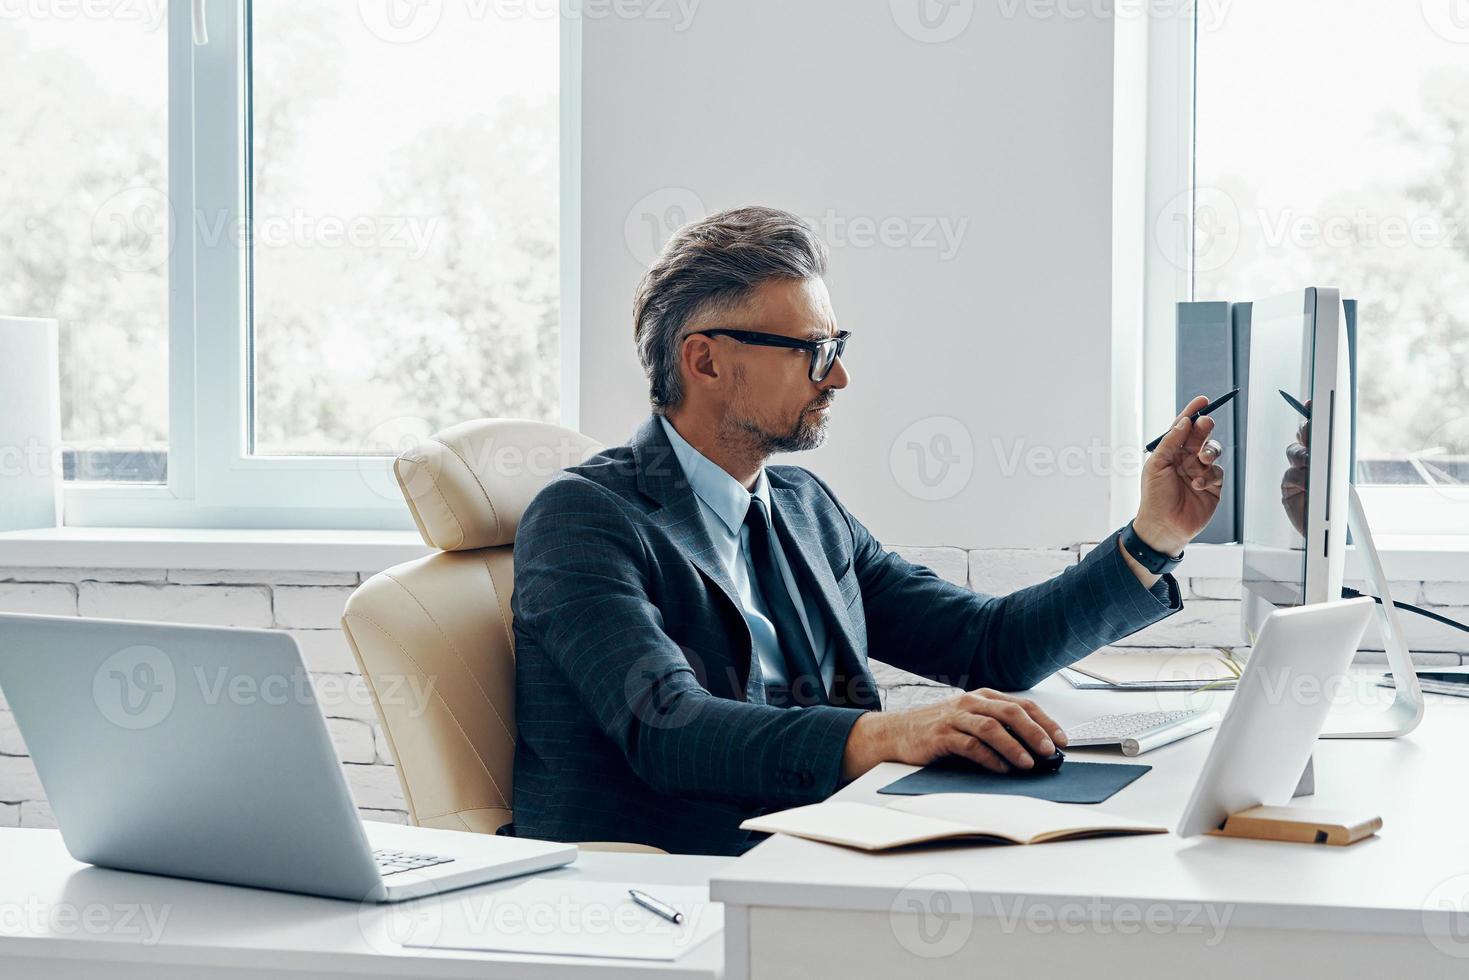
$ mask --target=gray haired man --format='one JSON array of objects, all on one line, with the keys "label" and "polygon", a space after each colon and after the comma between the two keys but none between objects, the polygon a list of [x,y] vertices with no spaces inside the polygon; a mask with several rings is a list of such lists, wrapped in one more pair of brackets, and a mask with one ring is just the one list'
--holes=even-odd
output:
[{"label": "gray haired man", "polygon": [[[1058,577],[1003,597],[974,594],[885,550],[821,479],[799,466],[767,464],[772,454],[815,448],[825,437],[836,395],[851,382],[843,356],[850,337],[839,329],[826,285],[827,249],[800,218],[752,206],[719,214],[680,229],[645,276],[634,299],[635,339],[649,379],[653,413],[631,440],[562,473],[531,503],[516,539],[517,742],[513,832],[548,839],[638,841],[679,852],[738,854],[757,839],[738,825],[753,813],[815,801],[884,760],[918,764],[958,755],[994,771],[1024,770],[1065,742],[1064,732],[1033,701],[1010,693],[1182,607],[1176,582],[1149,570],[1179,553],[1215,512],[1223,476],[1209,418],[1188,421],[1205,399],[1189,404],[1144,469],[1140,511],[1135,520]],[[939,704],[905,711],[882,712],[868,656],[962,689]]]}]

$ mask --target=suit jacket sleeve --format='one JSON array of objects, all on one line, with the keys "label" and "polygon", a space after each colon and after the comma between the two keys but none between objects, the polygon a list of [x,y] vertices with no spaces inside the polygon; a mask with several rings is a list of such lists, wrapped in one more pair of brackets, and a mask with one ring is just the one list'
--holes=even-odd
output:
[{"label": "suit jacket sleeve", "polygon": [[536,636],[538,648],[570,682],[602,731],[617,745],[639,777],[658,791],[759,807],[813,802],[830,794],[839,784],[846,737],[862,710],[834,707],[778,708],[713,696],[698,680],[699,651],[681,647],[663,629],[662,618],[649,593],[651,561],[630,515],[610,493],[590,481],[567,477],[551,484],[532,504],[522,521],[515,540],[516,584],[513,601],[516,626]]},{"label": "suit jacket sleeve", "polygon": [[928,568],[910,563],[885,549],[856,518],[846,514],[853,536],[855,567],[861,589],[871,656],[893,666],[968,690],[984,686],[1006,690],[1025,690],[1063,667],[1182,608],[1178,585],[1171,575],[1162,576],[1151,590],[1143,587],[1124,560],[1114,532],[1080,561],[1054,578],[1003,597],[975,593],[940,578]]}]

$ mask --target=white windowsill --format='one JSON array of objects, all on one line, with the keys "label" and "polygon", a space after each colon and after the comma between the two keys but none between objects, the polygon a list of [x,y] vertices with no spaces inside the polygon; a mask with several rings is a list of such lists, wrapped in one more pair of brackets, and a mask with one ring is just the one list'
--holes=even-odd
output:
[{"label": "white windowsill", "polygon": [[[432,553],[415,531],[336,530],[172,529],[65,527],[0,533],[0,567],[220,569],[297,571],[376,571]],[[1469,535],[1383,535],[1377,541],[1390,580],[1469,581]],[[1197,544],[1189,547],[1178,577],[1237,579],[1241,572],[1242,550],[1238,545]]]},{"label": "white windowsill", "polygon": [[[1375,540],[1388,579],[1398,581],[1469,581],[1469,535],[1376,535]],[[1239,579],[1242,570],[1243,550],[1241,545],[1195,544],[1186,549],[1184,561],[1176,573],[1177,577]],[[1361,577],[1356,570],[1364,567],[1359,559],[1348,556],[1347,578]]]},{"label": "white windowsill", "polygon": [[0,567],[95,568],[373,572],[432,553],[416,531],[364,530],[296,530],[61,527],[0,533]]}]

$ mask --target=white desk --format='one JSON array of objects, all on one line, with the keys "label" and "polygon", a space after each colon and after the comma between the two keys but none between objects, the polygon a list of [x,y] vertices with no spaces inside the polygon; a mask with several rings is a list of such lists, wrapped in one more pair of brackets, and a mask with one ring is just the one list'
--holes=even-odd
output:
[{"label": "white desk", "polygon": [[[1345,848],[1166,835],[1008,847],[948,845],[877,855],[784,836],[771,838],[714,876],[711,897],[726,904],[726,973],[732,978],[840,976],[1077,978],[1097,976],[1139,978],[1469,977],[1469,776],[1464,760],[1469,731],[1469,701],[1430,695],[1426,721],[1411,737],[1394,740],[1330,740],[1318,742],[1314,805],[1378,811],[1386,823],[1379,836]],[[1206,733],[1131,760],[1105,749],[1067,752],[1072,759],[1145,762],[1154,768],[1099,808],[1175,827],[1214,734]],[[1222,708],[1229,694],[1184,695],[1077,691],[1053,677],[1034,696],[1064,725],[1096,715],[1214,701]],[[840,792],[840,799],[886,802],[875,790],[914,768],[886,763]]]},{"label": "white desk", "polygon": [[[147,980],[266,977],[293,980],[310,977],[355,978],[561,978],[670,978],[707,980],[721,976],[723,953],[719,938],[711,939],[673,963],[564,957],[541,957],[403,948],[390,937],[403,934],[403,916],[422,916],[435,902],[485,894],[514,882],[493,884],[394,906],[369,905],[99,869],[72,861],[55,830],[5,829],[0,830],[0,978],[61,980]],[[703,884],[728,858],[583,852],[572,866],[546,875],[568,879]]]}]

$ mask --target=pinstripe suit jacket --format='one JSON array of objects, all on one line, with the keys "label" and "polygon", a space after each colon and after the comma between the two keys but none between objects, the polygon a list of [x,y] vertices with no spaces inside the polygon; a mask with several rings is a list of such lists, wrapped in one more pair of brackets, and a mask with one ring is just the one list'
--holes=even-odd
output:
[{"label": "pinstripe suit jacket", "polygon": [[636,841],[683,853],[736,854],[760,838],[737,827],[749,815],[823,799],[838,787],[847,733],[863,711],[881,709],[867,656],[964,688],[1026,689],[1055,670],[1180,608],[1177,585],[1167,576],[1150,591],[1142,588],[1114,546],[1102,546],[1056,578],[1002,598],[975,594],[884,550],[821,480],[798,466],[768,466],[776,530],[802,589],[816,595],[834,637],[839,664],[830,706],[782,709],[766,704],[760,671],[729,575],[713,550],[694,496],[657,418],[648,419],[629,446],[612,448],[558,475],[528,507],[516,535],[513,600],[518,731],[513,794],[514,833],[541,839]]}]

